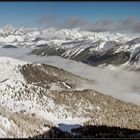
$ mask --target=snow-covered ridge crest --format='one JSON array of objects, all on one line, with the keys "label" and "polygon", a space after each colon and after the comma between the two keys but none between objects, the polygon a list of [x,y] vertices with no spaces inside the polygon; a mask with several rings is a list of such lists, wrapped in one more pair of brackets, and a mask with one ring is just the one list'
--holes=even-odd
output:
[{"label": "snow-covered ridge crest", "polygon": [[[18,60],[13,58],[7,57],[0,57],[0,86],[5,86],[5,84],[14,84],[15,81],[21,82],[25,82],[24,78],[20,72],[19,71],[19,66],[21,66],[27,64],[28,62]],[[3,89],[2,87],[1,89]]]},{"label": "snow-covered ridge crest", "polygon": [[21,45],[22,43],[26,44],[30,43],[33,45],[35,45],[36,41],[34,42],[31,41],[38,40],[45,40],[47,43],[47,40],[60,40],[64,41],[73,40],[78,40],[89,39],[93,40],[97,39],[98,40],[103,39],[101,40],[108,41],[113,40],[115,41],[124,42],[132,40],[134,38],[138,37],[138,35],[124,34],[117,33],[103,32],[99,32],[83,31],[79,29],[75,28],[76,29],[62,29],[48,28],[44,29],[30,28],[22,28],[24,27],[19,28],[15,28],[11,26],[7,25],[5,26],[0,28],[0,42],[3,43],[12,43],[17,42]]},{"label": "snow-covered ridge crest", "polygon": [[4,56],[0,57],[0,65],[13,65],[14,66],[27,64],[29,62],[19,60],[14,58],[8,57],[4,57],[6,56],[2,57]]}]

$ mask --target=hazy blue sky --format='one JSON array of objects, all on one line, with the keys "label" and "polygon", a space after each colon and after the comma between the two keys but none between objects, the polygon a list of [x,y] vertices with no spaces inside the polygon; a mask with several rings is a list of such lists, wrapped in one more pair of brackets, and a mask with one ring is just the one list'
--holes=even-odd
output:
[{"label": "hazy blue sky", "polygon": [[90,27],[92,27],[94,22],[94,26],[95,26],[95,22],[102,21],[108,21],[104,23],[106,24],[106,25],[111,23],[111,26],[113,21],[113,30],[114,28],[114,22],[116,27],[116,22],[122,22],[124,19],[127,24],[127,18],[132,18],[128,20],[136,20],[137,24],[137,27],[140,19],[140,2],[0,2],[0,26],[2,26],[6,24],[10,24],[17,27],[23,26],[26,27],[39,27],[56,26],[60,26],[58,27],[65,25],[66,27],[79,26],[85,27],[85,24],[90,24]]}]

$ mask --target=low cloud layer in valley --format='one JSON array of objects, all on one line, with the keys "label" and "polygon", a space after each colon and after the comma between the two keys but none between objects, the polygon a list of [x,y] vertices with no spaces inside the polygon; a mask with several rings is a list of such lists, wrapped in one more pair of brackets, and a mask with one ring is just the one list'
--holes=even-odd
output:
[{"label": "low cloud layer in valley", "polygon": [[125,101],[132,102],[132,103],[140,105],[139,100],[140,102],[140,88],[139,84],[140,76],[138,73],[139,72],[121,70],[121,68],[114,67],[112,66],[108,67],[105,69],[100,67],[96,67],[90,66],[89,65],[78,62],[72,60],[64,59],[60,57],[56,56],[44,56],[46,57],[31,55],[26,55],[32,50],[23,48],[25,49],[20,48],[15,50],[14,53],[10,53],[14,51],[11,49],[2,49],[1,47],[0,52],[0,56],[5,56],[12,57],[23,60],[36,63],[44,63],[52,65],[57,67],[62,68],[73,73],[94,81],[95,84],[91,87],[89,88],[92,88],[96,90],[105,94],[110,95],[117,98],[121,99]]},{"label": "low cloud layer in valley", "polygon": [[92,88],[98,91],[103,93],[104,94],[110,95],[117,98],[121,99],[125,101],[132,102],[135,104],[139,104],[140,105],[139,101],[140,99],[140,88],[139,83],[140,77],[137,72],[127,71],[122,70],[117,68],[113,70],[109,69],[101,69],[103,68],[89,66],[85,64],[71,60],[64,59],[56,56],[41,57],[39,56],[27,56],[22,59],[24,60],[32,62],[39,62],[49,64],[57,67],[62,68],[75,74],[79,75],[88,79],[96,81]]}]

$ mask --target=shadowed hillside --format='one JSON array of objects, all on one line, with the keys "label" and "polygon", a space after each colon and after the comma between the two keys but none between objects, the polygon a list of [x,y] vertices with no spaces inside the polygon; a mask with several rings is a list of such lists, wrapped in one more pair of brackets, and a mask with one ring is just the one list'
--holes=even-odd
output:
[{"label": "shadowed hillside", "polygon": [[132,129],[123,128],[117,127],[113,127],[102,125],[101,126],[91,125],[87,126],[89,125],[85,126],[82,126],[78,128],[75,128],[70,131],[73,133],[65,132],[61,131],[59,128],[55,127],[53,127],[48,131],[42,134],[38,135],[37,135],[31,138],[140,138],[140,130]]}]

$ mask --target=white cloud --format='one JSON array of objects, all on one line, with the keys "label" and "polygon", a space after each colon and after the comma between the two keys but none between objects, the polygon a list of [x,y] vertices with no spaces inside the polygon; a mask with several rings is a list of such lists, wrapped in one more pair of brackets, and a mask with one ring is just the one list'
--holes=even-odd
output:
[{"label": "white cloud", "polygon": [[82,30],[87,30],[97,32],[103,32],[107,31],[114,32],[133,32],[135,33],[140,32],[140,21],[134,17],[128,17],[124,19],[116,21],[115,21],[111,19],[105,19],[94,21],[87,21],[87,20],[80,17],[76,17],[76,16],[65,18],[61,16],[57,15],[44,15],[37,21],[41,24],[43,24],[47,26],[48,27],[66,28],[77,28],[77,27],[81,29]]}]

